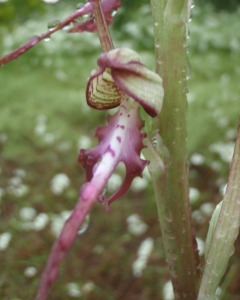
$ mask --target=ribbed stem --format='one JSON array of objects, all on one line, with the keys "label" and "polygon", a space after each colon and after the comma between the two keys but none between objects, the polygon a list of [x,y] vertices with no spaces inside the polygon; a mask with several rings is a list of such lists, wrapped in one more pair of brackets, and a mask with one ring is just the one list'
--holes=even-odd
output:
[{"label": "ribbed stem", "polygon": [[234,242],[238,235],[240,223],[240,122],[238,128],[238,133],[229,175],[227,189],[223,200],[221,210],[216,225],[207,257],[201,284],[198,300],[208,300],[214,299],[215,293],[220,281],[226,270],[229,259],[234,252]]},{"label": "ribbed stem", "polygon": [[198,282],[198,274],[197,267],[199,262],[197,248],[194,231],[191,224],[191,210],[189,202],[188,189],[188,169],[186,160],[187,156],[186,142],[187,138],[186,123],[187,102],[186,93],[186,35],[188,16],[189,0],[151,0],[154,28],[156,59],[156,71],[163,78],[164,96],[163,107],[157,122],[158,128],[164,144],[168,148],[169,156],[164,161],[166,172],[157,179],[153,181],[164,245],[176,299],[193,300],[197,298]]}]

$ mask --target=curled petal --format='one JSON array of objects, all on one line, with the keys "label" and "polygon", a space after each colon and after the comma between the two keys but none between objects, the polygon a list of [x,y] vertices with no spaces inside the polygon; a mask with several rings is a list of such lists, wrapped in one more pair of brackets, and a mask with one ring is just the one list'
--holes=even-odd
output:
[{"label": "curled petal", "polygon": [[99,110],[110,109],[119,106],[119,105],[121,101],[122,93],[120,89],[117,86],[113,79],[108,70],[106,70],[99,74],[96,72],[92,78],[92,79],[88,81],[86,98],[89,106]]},{"label": "curled petal", "polygon": [[[142,105],[145,110],[150,116],[154,117],[158,115],[161,109],[164,92],[162,86],[162,80],[160,76],[146,68],[141,57],[135,52],[126,48],[118,48],[120,49],[115,49],[101,55],[98,60],[99,69],[89,78],[87,89],[87,101],[89,105],[97,109],[100,106],[96,99],[100,99],[104,97],[97,97],[98,86],[98,82],[103,85],[102,83],[105,71],[109,74],[109,78],[112,77],[109,81],[117,86],[111,89],[111,98],[115,99],[117,98],[117,94],[118,89],[122,90],[126,94]],[[101,109],[108,109],[110,105],[106,106],[102,104]],[[113,107],[117,106],[117,101],[112,102]],[[105,90],[102,92],[104,95]],[[115,97],[113,93],[116,93]],[[111,102],[110,98],[109,104]]]}]

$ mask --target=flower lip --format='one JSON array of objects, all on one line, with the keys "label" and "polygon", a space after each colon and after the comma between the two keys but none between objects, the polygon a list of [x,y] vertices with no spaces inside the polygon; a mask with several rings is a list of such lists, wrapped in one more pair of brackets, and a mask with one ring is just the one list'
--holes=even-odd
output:
[{"label": "flower lip", "polygon": [[[95,195],[100,194],[117,165],[121,162],[125,163],[126,170],[126,174],[122,184],[118,190],[105,202],[107,211],[109,204],[125,195],[129,188],[134,178],[142,175],[143,170],[149,162],[141,159],[140,156],[140,151],[144,148],[143,141],[147,134],[140,132],[144,125],[144,122],[139,119],[138,112],[138,105],[136,102],[130,103],[128,95],[123,95],[123,99],[119,111],[113,115],[108,117],[108,126],[97,127],[96,134],[99,140],[99,145],[93,149],[85,150],[81,149],[79,155],[79,161],[85,169],[87,182],[80,193],[85,200],[93,191]],[[131,109],[127,109],[130,105]],[[103,198],[101,194],[101,201]]]}]

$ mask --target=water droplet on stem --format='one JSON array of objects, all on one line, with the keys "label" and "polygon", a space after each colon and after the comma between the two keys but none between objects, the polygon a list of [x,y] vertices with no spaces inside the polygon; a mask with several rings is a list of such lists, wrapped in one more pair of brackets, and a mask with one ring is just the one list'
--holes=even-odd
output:
[{"label": "water droplet on stem", "polygon": [[87,229],[89,225],[90,220],[90,216],[88,215],[87,215],[84,221],[84,222],[80,228],[78,232],[78,235],[81,235],[86,232]]},{"label": "water droplet on stem", "polygon": [[48,22],[48,27],[49,31],[51,31],[55,29],[61,22],[59,19],[54,19]]}]

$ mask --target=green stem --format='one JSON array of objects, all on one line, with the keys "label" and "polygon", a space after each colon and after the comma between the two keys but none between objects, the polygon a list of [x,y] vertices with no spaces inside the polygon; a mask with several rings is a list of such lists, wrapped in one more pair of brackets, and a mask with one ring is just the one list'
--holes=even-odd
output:
[{"label": "green stem", "polygon": [[110,34],[105,18],[104,14],[102,9],[101,0],[90,0],[91,3],[93,7],[94,15],[100,42],[102,47],[102,51],[105,52],[107,52],[113,49],[114,49],[113,43],[111,38]]},{"label": "green stem", "polygon": [[167,147],[169,154],[164,160],[166,172],[153,181],[164,245],[176,299],[196,299],[198,287],[198,273],[197,268],[199,261],[196,241],[194,231],[191,224],[191,211],[188,194],[188,177],[186,139],[187,141],[186,120],[187,103],[186,94],[186,35],[189,10],[189,0],[151,0],[154,28],[156,59],[156,71],[163,78],[164,95],[163,108],[157,122],[164,145]]},{"label": "green stem", "polygon": [[238,133],[229,175],[227,189],[222,204],[221,210],[218,217],[209,249],[207,257],[201,284],[198,300],[214,299],[215,293],[220,281],[226,270],[229,258],[234,252],[234,242],[238,234],[240,223],[240,122],[238,128]]}]

